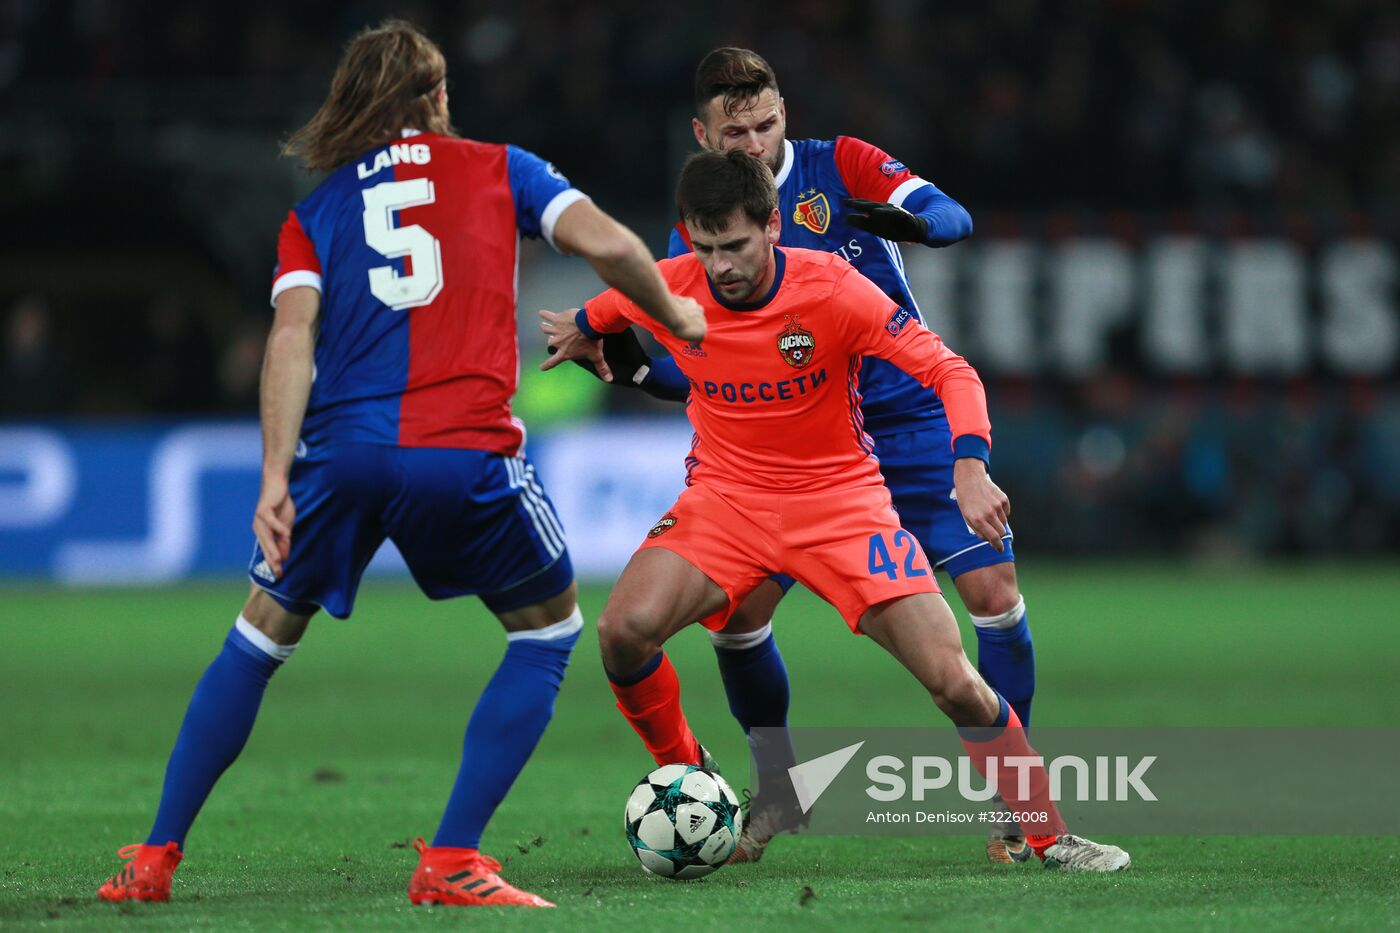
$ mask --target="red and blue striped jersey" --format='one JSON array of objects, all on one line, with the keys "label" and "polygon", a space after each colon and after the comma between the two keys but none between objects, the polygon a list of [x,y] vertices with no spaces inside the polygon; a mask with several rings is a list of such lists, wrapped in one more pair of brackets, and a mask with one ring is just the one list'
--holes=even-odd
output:
[{"label": "red and blue striped jersey", "polygon": [[408,447],[470,448],[514,455],[523,441],[523,428],[509,410],[519,376],[516,313],[519,238],[543,236],[552,243],[554,223],[566,208],[583,197],[551,164],[517,147],[432,134],[411,134],[339,168],[291,210],[281,230],[272,297],[294,286],[313,286],[322,293],[313,382],[301,436],[309,446],[348,441]]}]

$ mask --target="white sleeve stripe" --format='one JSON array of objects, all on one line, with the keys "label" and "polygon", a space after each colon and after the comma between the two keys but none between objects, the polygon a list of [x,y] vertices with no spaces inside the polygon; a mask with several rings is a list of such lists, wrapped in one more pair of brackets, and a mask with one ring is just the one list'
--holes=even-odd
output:
[{"label": "white sleeve stripe", "polygon": [[889,203],[900,208],[909,195],[921,188],[932,184],[921,178],[910,178],[894,190],[887,199]]},{"label": "white sleeve stripe", "polygon": [[317,291],[322,291],[322,275],[310,270],[294,270],[279,276],[273,283],[270,302],[275,306],[276,299],[283,292],[293,287],[306,286],[314,287]]},{"label": "white sleeve stripe", "polygon": [[543,235],[551,247],[555,246],[553,234],[555,225],[562,214],[568,207],[580,200],[589,200],[587,195],[575,188],[569,188],[556,195],[545,208],[541,215],[540,224]]}]

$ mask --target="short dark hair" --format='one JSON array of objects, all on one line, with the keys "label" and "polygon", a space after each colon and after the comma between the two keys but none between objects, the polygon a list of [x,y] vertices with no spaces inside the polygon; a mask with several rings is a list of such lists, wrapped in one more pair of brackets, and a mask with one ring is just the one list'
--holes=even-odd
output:
[{"label": "short dark hair", "polygon": [[682,168],[676,194],[677,205],[681,220],[691,222],[711,234],[722,231],[736,210],[741,210],[746,217],[762,226],[766,225],[778,202],[775,180],[767,165],[740,149],[726,151],[704,150],[691,154]]},{"label": "short dark hair", "polygon": [[768,62],[751,50],[732,47],[722,47],[709,52],[698,65],[694,85],[696,114],[704,121],[708,104],[717,96],[723,97],[723,111],[731,116],[740,105],[753,99],[766,89],[778,92],[776,76]]}]

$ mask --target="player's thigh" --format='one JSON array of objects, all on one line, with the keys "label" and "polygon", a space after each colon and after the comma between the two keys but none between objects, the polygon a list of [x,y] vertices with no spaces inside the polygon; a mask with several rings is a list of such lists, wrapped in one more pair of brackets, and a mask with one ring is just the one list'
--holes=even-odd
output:
[{"label": "player's thigh", "polygon": [[[399,449],[400,485],[384,519],[388,532],[423,592],[434,600],[477,594],[495,615],[514,614],[518,622],[527,606],[570,604],[572,597],[563,596],[573,585],[573,574],[561,522],[526,458],[484,451],[435,448]],[[539,620],[536,612],[524,613]]]},{"label": "player's thigh", "polygon": [[290,552],[280,577],[274,577],[256,543],[248,571],[251,582],[288,614],[311,617],[320,607],[339,619],[350,615],[364,570],[384,540],[383,509],[392,496],[396,480],[391,457],[393,448],[366,444],[347,444],[317,448],[312,455],[294,461],[289,478],[289,492],[296,509]]},{"label": "player's thigh", "polygon": [[872,485],[842,491],[837,495],[786,496],[783,500],[783,569],[838,610],[853,631],[859,631],[860,619],[870,607],[910,594],[939,592],[931,565],[913,534],[901,527],[884,485]]},{"label": "player's thigh", "polygon": [[974,616],[997,616],[1011,611],[1021,599],[1014,562],[999,562],[966,571],[954,578],[953,582],[967,611]]},{"label": "player's thigh", "polygon": [[723,589],[696,566],[674,551],[661,547],[640,549],[632,556],[612,590],[599,620],[600,639],[606,642],[661,644],[681,628],[722,611],[729,604],[729,598]]},{"label": "player's thigh", "polygon": [[940,594],[922,593],[898,598],[870,607],[860,619],[861,631],[890,653],[923,680],[955,664],[957,657],[963,654],[960,635],[956,621],[946,601]]},{"label": "player's thigh", "polygon": [[760,630],[772,620],[777,607],[795,581],[786,575],[774,575],[764,580],[750,593],[743,600],[727,621],[722,631],[726,634],[744,634]]},{"label": "player's thigh", "polygon": [[570,583],[565,590],[553,596],[514,609],[501,611],[496,613],[498,619],[507,632],[531,631],[545,628],[563,621],[573,615],[577,607],[577,583]]},{"label": "player's thigh", "polygon": [[768,578],[779,561],[779,550],[773,531],[779,519],[770,496],[752,496],[738,490],[722,490],[699,484],[687,488],[668,512],[652,528],[633,559],[654,550],[670,552],[708,581],[723,598],[712,603],[708,598],[716,593],[706,586],[704,611],[697,614],[693,604],[667,608],[662,597],[636,593],[628,602],[648,601],[657,612],[684,617],[684,623],[697,620],[711,631],[723,630],[735,611]]},{"label": "player's thigh", "polygon": [[971,716],[973,720],[994,714],[995,699],[965,655],[955,619],[945,600],[938,594],[914,594],[871,607],[860,620],[861,630],[884,648],[915,676],[945,711]]},{"label": "player's thigh", "polygon": [[263,590],[253,586],[241,613],[243,618],[278,645],[293,645],[301,641],[312,615],[290,612]]},{"label": "player's thigh", "polygon": [[955,579],[972,570],[1014,561],[1011,529],[1007,528],[1003,540],[1004,550],[999,552],[967,526],[955,496],[953,460],[946,426],[875,438],[881,469],[902,525],[916,536],[936,569],[943,570]]}]

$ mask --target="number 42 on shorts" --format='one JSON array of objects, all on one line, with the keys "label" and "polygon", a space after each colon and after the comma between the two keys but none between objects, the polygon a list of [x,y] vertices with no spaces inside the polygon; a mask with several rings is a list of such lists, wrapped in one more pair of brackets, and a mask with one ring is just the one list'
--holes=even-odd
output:
[{"label": "number 42 on shorts", "polygon": [[[869,571],[871,575],[884,574],[891,580],[899,579],[899,565],[891,555],[891,548],[887,547],[883,533],[870,535],[869,544]],[[915,561],[921,555],[913,537],[908,531],[901,529],[893,533],[893,550],[897,555],[903,550],[903,574],[905,578],[914,578],[928,575],[929,569],[925,566],[916,566]]]}]

